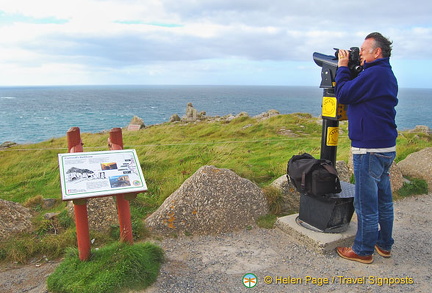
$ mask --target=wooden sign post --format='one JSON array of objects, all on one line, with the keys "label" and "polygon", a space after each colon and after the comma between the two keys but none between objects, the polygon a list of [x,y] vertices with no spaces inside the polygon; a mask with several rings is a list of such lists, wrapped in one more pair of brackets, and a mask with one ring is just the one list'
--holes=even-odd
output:
[{"label": "wooden sign post", "polygon": [[83,152],[83,145],[80,136],[80,131],[78,127],[73,127],[67,132],[69,154],[59,154],[59,166],[63,200],[73,200],[74,208],[78,247],[80,260],[88,260],[90,256],[90,242],[87,209],[87,198],[91,198],[116,195],[117,207],[120,230],[120,241],[133,244],[132,226],[129,200],[136,198],[138,193],[147,191],[147,186],[135,150],[123,150],[122,130],[118,128],[112,128],[108,142],[110,151],[90,152]]},{"label": "wooden sign post", "polygon": [[[130,207],[129,200],[136,198],[137,194],[135,192],[130,194],[120,194],[116,196],[118,215],[119,224],[120,228],[120,241],[124,242],[128,242],[133,245],[132,225],[131,220]],[[113,128],[110,132],[110,136],[108,140],[108,145],[111,150],[123,150],[123,145],[122,132],[121,128]]]},{"label": "wooden sign post", "polygon": [[[87,199],[73,199],[75,219],[77,234],[77,240],[79,255],[80,260],[84,261],[89,260],[90,256],[90,241],[88,220],[87,207]],[[68,149],[69,153],[83,152],[83,144],[81,140],[80,133],[80,129],[77,127],[72,127],[67,131]]]}]

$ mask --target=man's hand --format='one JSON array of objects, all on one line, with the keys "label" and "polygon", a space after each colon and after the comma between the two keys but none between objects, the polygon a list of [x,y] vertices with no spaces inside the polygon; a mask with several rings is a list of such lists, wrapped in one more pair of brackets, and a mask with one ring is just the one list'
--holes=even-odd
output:
[{"label": "man's hand", "polygon": [[338,57],[338,67],[342,67],[343,66],[347,67],[349,62],[349,51],[347,50],[339,50]]}]

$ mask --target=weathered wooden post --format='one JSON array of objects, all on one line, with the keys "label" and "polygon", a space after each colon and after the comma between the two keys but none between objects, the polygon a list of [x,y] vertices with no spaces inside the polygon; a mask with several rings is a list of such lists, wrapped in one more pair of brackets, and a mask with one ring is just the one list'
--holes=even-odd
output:
[{"label": "weathered wooden post", "polygon": [[113,128],[108,139],[110,151],[83,152],[83,145],[80,136],[80,131],[78,127],[73,127],[67,132],[68,146],[68,153],[58,154],[62,196],[63,201],[72,200],[74,204],[74,208],[79,256],[80,260],[89,260],[91,252],[87,208],[87,199],[99,197],[116,196],[118,217],[120,228],[120,241],[133,244],[133,239],[131,217],[129,201],[135,198],[139,192],[147,192],[147,186],[139,162],[136,151],[132,149],[123,150],[122,128]]},{"label": "weathered wooden post", "polygon": [[[133,239],[131,219],[130,208],[129,200],[135,198],[137,194],[131,193],[133,194],[120,194],[116,196],[117,205],[118,213],[118,217],[120,229],[120,241],[124,242],[128,242],[133,245]],[[112,128],[110,131],[110,136],[108,140],[108,145],[110,150],[123,150],[122,128]]]},{"label": "weathered wooden post", "polygon": [[[91,251],[90,245],[89,226],[88,222],[87,205],[87,199],[73,199],[76,228],[77,234],[77,240],[79,255],[80,260],[84,261],[89,260]],[[83,145],[82,141],[80,137],[80,129],[77,127],[72,127],[67,131],[68,149],[69,153],[83,152]]]}]

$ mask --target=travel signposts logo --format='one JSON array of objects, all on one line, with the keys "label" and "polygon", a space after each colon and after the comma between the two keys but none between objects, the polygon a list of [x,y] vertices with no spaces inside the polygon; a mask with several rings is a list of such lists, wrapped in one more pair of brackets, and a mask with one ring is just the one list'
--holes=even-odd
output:
[{"label": "travel signposts logo", "polygon": [[258,282],[257,276],[251,273],[249,273],[244,275],[242,280],[243,284],[246,288],[252,288],[256,286]]}]

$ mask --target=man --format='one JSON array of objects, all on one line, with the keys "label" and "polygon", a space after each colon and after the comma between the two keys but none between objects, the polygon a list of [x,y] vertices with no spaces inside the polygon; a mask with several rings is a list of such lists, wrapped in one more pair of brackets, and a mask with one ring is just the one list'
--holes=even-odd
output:
[{"label": "man", "polygon": [[348,65],[349,51],[341,49],[338,54],[338,66],[335,91],[339,103],[348,105],[348,126],[352,149],[355,181],[355,191],[354,204],[358,221],[357,233],[352,247],[337,247],[337,253],[343,258],[364,263],[372,263],[374,248],[379,255],[387,258],[391,256],[391,249],[394,242],[392,235],[394,215],[391,188],[389,174],[389,169],[395,157],[397,132],[395,121],[398,88],[397,81],[392,71],[389,61],[391,53],[391,42],[379,33],[375,32],[368,35],[365,39],[360,50],[360,60],[364,69],[356,78],[352,78]]}]

